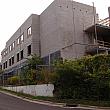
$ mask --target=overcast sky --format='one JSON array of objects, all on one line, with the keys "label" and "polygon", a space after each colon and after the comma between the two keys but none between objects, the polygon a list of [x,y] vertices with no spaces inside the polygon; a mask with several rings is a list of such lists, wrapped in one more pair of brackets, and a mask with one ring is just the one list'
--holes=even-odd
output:
[{"label": "overcast sky", "polygon": [[[38,14],[39,14],[54,0],[0,0],[0,29],[0,53],[2,49],[4,49],[6,41],[9,39],[20,26],[28,17],[29,16],[31,16],[29,15],[33,13]],[[99,13],[100,18],[104,18],[108,17],[108,6],[110,6],[110,0],[73,0],[76,1],[87,4],[92,5],[92,2],[96,3],[95,4],[96,9],[97,7],[97,13]]]}]

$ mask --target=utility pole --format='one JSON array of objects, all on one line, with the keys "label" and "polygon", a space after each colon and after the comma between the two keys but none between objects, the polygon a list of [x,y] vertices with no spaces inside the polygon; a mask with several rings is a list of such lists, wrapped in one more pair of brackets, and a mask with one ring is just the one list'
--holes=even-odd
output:
[{"label": "utility pole", "polygon": [[109,19],[109,27],[110,25],[110,7],[108,7]]},{"label": "utility pole", "polygon": [[97,32],[96,19],[96,14],[94,4],[94,2],[92,2],[93,4],[93,10],[94,22],[94,33],[96,42],[95,40],[95,42],[97,47],[96,48],[96,52],[98,55],[98,43],[97,36]]}]

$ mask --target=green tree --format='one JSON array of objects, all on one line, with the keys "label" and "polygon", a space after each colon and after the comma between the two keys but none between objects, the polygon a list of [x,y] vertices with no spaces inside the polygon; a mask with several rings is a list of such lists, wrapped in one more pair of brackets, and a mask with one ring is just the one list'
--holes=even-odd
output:
[{"label": "green tree", "polygon": [[41,58],[35,54],[30,57],[32,58],[28,58],[27,61],[27,66],[23,68],[20,75],[22,84],[26,84],[24,85],[29,84],[37,84],[37,81],[39,77],[39,72],[36,67],[38,66],[36,65],[42,65],[43,63]]},{"label": "green tree", "polygon": [[32,56],[32,57],[27,59],[27,63],[29,67],[29,68],[34,69],[36,69],[37,64],[38,65],[42,65],[43,63],[42,59],[38,56],[35,54],[33,55]]}]

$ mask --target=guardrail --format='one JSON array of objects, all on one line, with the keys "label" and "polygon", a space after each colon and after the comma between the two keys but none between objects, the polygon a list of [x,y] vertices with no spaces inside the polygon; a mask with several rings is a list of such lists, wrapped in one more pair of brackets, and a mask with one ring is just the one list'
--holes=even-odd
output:
[{"label": "guardrail", "polygon": [[106,42],[98,40],[97,43],[93,44],[88,44],[86,47],[86,52],[89,52],[94,50],[98,48],[99,50],[99,48],[106,49],[104,50],[110,49],[110,43],[108,42]]}]

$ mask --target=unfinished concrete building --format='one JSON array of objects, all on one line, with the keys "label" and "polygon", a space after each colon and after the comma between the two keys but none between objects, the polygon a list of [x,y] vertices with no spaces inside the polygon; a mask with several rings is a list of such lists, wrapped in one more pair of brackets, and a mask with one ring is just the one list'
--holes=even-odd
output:
[{"label": "unfinished concrete building", "polygon": [[[2,58],[1,62],[2,68],[3,69],[5,70],[5,74],[12,74],[12,75],[16,73],[16,71],[23,67],[23,65],[25,65],[26,58],[30,57],[31,54],[36,54],[42,58],[44,62],[44,64],[49,65],[54,60],[58,58],[69,59],[78,58],[89,54],[93,55],[99,53],[105,53],[109,54],[110,46],[110,26],[109,17],[99,22],[95,7],[84,4],[69,0],[55,0],[52,4],[39,15],[32,14],[22,25],[15,33],[7,42],[5,48],[2,52]],[[110,14],[110,7],[109,9],[109,16]]]}]

